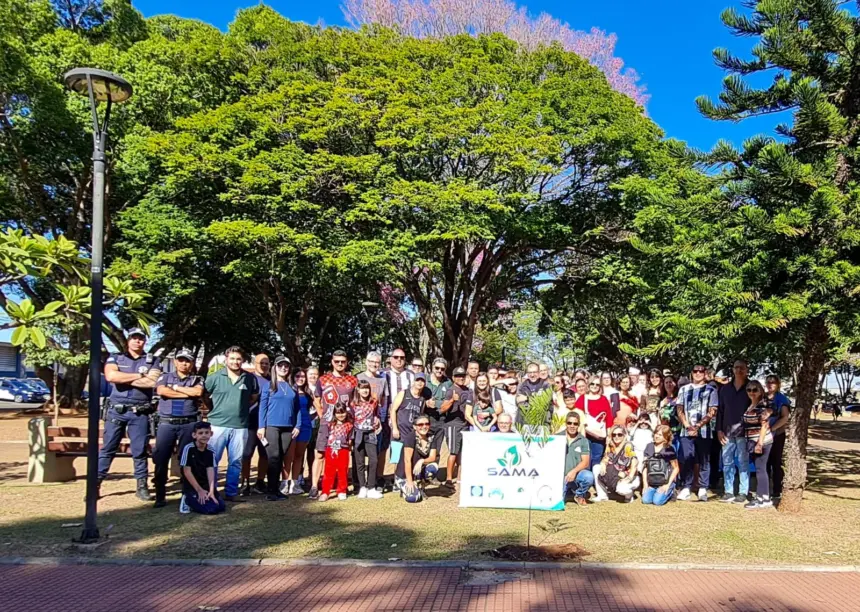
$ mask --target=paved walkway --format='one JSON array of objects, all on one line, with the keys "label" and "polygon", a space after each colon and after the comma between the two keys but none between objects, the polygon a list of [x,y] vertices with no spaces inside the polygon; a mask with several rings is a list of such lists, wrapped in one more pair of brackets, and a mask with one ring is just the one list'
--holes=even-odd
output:
[{"label": "paved walkway", "polygon": [[563,610],[614,611],[711,611],[730,612],[753,611],[853,611],[860,610],[860,573],[813,573],[622,570],[595,569],[515,571],[465,571],[455,568],[404,568],[339,566],[285,567],[45,566],[0,566],[0,609],[19,611],[172,611],[238,611],[313,610],[350,612],[360,610],[456,611]]}]

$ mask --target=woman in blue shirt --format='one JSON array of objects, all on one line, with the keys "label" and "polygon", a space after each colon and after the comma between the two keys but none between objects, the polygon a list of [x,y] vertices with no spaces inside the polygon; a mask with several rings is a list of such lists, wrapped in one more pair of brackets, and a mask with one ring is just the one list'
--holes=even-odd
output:
[{"label": "woman in blue shirt", "polygon": [[262,440],[267,441],[268,469],[267,477],[268,493],[266,497],[267,501],[276,501],[286,499],[286,495],[279,490],[280,479],[284,458],[294,439],[298,437],[303,424],[299,407],[298,397],[288,379],[289,361],[285,356],[278,356],[275,360],[275,369],[268,387],[264,386],[261,391],[259,411],[259,428],[256,435]]},{"label": "woman in blue shirt", "polygon": [[281,486],[281,492],[288,495],[300,495],[304,493],[301,482],[303,473],[305,454],[312,436],[313,424],[310,410],[311,410],[313,402],[308,384],[306,371],[299,369],[293,373],[292,386],[298,397],[299,412],[301,416],[301,424],[298,435],[290,446],[284,464]]},{"label": "woman in blue shirt", "polygon": [[783,457],[786,438],[786,429],[790,414],[791,401],[780,392],[781,386],[780,378],[774,374],[766,376],[767,400],[771,407],[770,427],[773,435],[773,443],[767,465],[772,484],[772,498],[781,498],[783,487],[784,476]]}]

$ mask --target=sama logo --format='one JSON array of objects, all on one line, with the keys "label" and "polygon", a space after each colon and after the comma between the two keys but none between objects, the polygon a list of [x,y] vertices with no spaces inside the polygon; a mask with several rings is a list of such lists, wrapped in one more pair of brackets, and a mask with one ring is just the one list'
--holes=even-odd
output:
[{"label": "sama logo", "polygon": [[497,459],[500,469],[493,467],[488,468],[487,472],[489,476],[517,476],[534,477],[538,476],[537,470],[533,468],[529,470],[518,466],[522,463],[522,459],[515,445],[507,449],[502,457]]}]

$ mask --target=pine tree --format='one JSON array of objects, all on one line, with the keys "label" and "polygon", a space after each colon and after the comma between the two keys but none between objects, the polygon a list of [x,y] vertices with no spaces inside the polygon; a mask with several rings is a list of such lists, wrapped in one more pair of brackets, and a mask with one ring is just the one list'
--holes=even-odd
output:
[{"label": "pine tree", "polygon": [[[720,171],[710,176],[697,174],[683,164],[671,180],[631,179],[625,187],[627,198],[645,200],[645,207],[637,216],[634,243],[653,268],[652,276],[663,273],[679,290],[649,324],[660,334],[652,350],[661,353],[686,343],[702,343],[721,350],[742,348],[772,364],[793,358],[796,405],[789,423],[785,454],[786,478],[780,510],[799,511],[807,477],[806,463],[808,424],[820,374],[829,355],[856,344],[860,334],[856,314],[860,281],[860,211],[857,182],[860,129],[860,19],[842,8],[837,0],[762,0],[745,3],[747,14],[728,8],[721,17],[734,35],[759,38],[750,59],[741,59],[720,48],[713,53],[718,64],[729,73],[717,102],[702,97],[697,101],[702,114],[715,120],[736,121],[755,116],[782,113],[792,121],[776,126],[776,136],[751,137],[740,150],[723,141],[700,159]],[[769,86],[758,88],[746,78],[761,73],[773,76]]]}]

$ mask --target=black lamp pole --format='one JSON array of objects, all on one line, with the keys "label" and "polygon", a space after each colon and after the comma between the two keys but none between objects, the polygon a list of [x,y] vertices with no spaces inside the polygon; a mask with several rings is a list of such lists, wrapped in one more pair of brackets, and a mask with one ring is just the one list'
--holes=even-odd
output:
[{"label": "black lamp pole", "polygon": [[[132,94],[131,85],[120,77],[107,71],[85,68],[75,68],[64,75],[65,84],[76,93],[89,96],[93,125],[93,212],[92,227],[90,357],[88,414],[86,508],[84,527],[79,541],[84,543],[97,541],[100,537],[97,522],[99,434],[100,424],[101,365],[103,285],[104,200],[105,196],[105,156],[108,125],[112,103],[126,101]],[[97,107],[98,101],[107,101],[103,124],[99,125]]]}]

